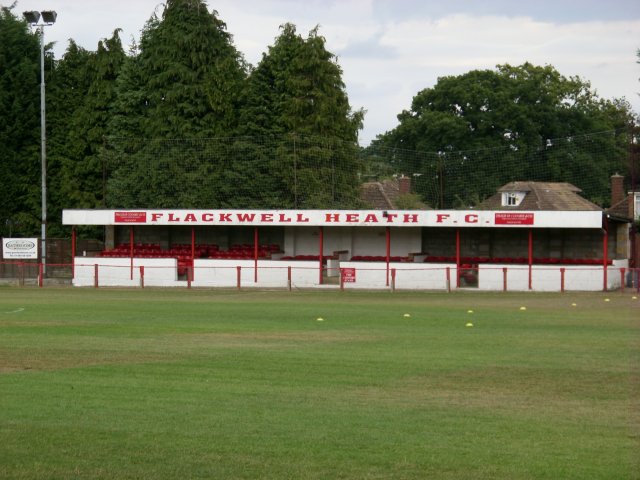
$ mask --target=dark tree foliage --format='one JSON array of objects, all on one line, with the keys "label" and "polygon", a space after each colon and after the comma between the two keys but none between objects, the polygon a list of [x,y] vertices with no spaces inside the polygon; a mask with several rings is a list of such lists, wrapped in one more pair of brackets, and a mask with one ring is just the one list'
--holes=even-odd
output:
[{"label": "dark tree foliage", "polygon": [[[48,236],[69,235],[61,225],[61,210],[66,208],[135,207],[236,208],[296,208],[359,207],[359,183],[370,175],[412,174],[414,191],[433,207],[469,207],[493,193],[498,186],[513,180],[568,181],[583,189],[584,195],[605,207],[609,196],[609,175],[628,172],[637,183],[637,156],[629,155],[631,112],[625,100],[600,100],[583,79],[562,77],[552,66],[510,65],[443,78],[414,97],[410,110],[400,113],[398,127],[382,135],[364,152],[356,145],[365,112],[350,109],[341,69],[317,28],[303,38],[292,24],[285,24],[255,69],[246,65],[216,11],[208,11],[204,0],[167,0],[161,17],[151,16],[135,49],[125,55],[117,30],[93,51],[86,51],[71,40],[62,59],[55,61],[46,46],[48,194]],[[0,9],[0,228],[3,235],[39,235],[41,214],[40,98],[40,39],[9,7]]]},{"label": "dark tree foliage", "polygon": [[[219,162],[226,157],[226,151],[199,151],[200,165],[193,164],[193,158],[179,144],[166,146],[158,157],[159,140],[172,139],[214,138],[229,135],[237,126],[237,109],[246,69],[242,58],[233,45],[231,36],[215,11],[210,14],[202,0],[168,0],[161,19],[152,16],[142,35],[138,53],[126,63],[118,82],[118,96],[115,106],[115,114],[110,126],[111,137],[137,139],[132,141],[117,142],[119,150],[108,152],[106,157],[112,177],[109,186],[109,203],[120,207],[201,206],[214,206],[215,192],[194,188],[191,176],[199,179],[199,183],[217,184],[216,177],[220,175]],[[153,139],[146,143],[137,141],[144,138]],[[165,162],[174,162],[168,169]],[[185,158],[190,164],[180,163]]]},{"label": "dark tree foliage", "polygon": [[[397,169],[420,174],[419,186],[429,204],[446,208],[471,205],[493,193],[497,187],[510,181],[526,180],[547,181],[572,181],[585,177],[585,171],[594,180],[582,192],[593,201],[604,204],[609,196],[609,177],[613,172],[626,170],[627,130],[632,120],[627,102],[601,100],[591,91],[589,83],[577,77],[565,78],[551,66],[539,67],[527,63],[520,66],[501,65],[494,70],[472,71],[462,75],[440,78],[435,86],[421,91],[414,97],[411,109],[398,115],[399,126],[376,139],[371,150],[390,149],[399,152],[390,159]],[[595,136],[588,142],[575,142],[556,149],[559,141],[588,133],[606,131],[617,132],[610,135]],[[433,152],[416,162],[410,162],[402,152],[407,150]]]},{"label": "dark tree foliage", "polygon": [[[2,7],[0,12],[0,229],[3,235],[33,235],[39,232],[41,221],[41,193],[40,118],[40,41],[38,35],[29,31],[25,21],[18,20],[10,8]],[[47,68],[51,67],[48,61]]]},{"label": "dark tree foliage", "polygon": [[[62,208],[98,208],[104,206],[104,171],[101,153],[115,95],[115,83],[126,56],[116,29],[111,38],[101,40],[95,52],[85,51],[72,40],[63,57],[59,62],[48,88],[51,107],[48,115],[51,131],[49,139],[49,171],[51,178],[50,198],[52,218],[60,220]],[[56,231],[56,222],[51,222],[51,235],[64,233]]]},{"label": "dark tree foliage", "polygon": [[[317,208],[331,206],[355,206],[358,202],[358,190],[357,135],[362,126],[364,112],[351,110],[341,77],[342,72],[333,54],[326,50],[324,38],[319,35],[317,29],[312,30],[306,39],[298,34],[294,25],[286,24],[281,27],[281,33],[249,77],[245,90],[244,103],[240,117],[240,132],[247,137],[269,139],[268,149],[255,147],[243,140],[243,149],[250,151],[252,162],[242,167],[245,173],[236,174],[250,180],[249,172],[257,165],[260,175],[254,178],[254,183],[266,181],[272,194],[265,198],[264,207]],[[259,191],[251,184],[247,190]]]}]

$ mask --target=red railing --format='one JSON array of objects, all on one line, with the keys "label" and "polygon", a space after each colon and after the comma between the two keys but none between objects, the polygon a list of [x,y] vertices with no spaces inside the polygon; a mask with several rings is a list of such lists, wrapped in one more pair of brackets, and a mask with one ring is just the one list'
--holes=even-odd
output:
[{"label": "red railing", "polygon": [[[560,265],[542,264],[533,266],[535,272],[540,275],[547,274],[547,285],[524,288],[526,272],[530,270],[528,265],[516,264],[512,266],[467,264],[459,267],[439,265],[429,266],[423,263],[402,263],[387,270],[387,266],[364,262],[350,263],[350,268],[322,268],[323,281],[319,283],[317,273],[319,268],[315,262],[309,261],[307,266],[284,261],[280,267],[275,260],[268,263],[250,262],[243,265],[228,264],[199,266],[190,263],[185,265],[177,259],[173,266],[164,265],[111,265],[99,262],[99,258],[88,259],[86,264],[80,256],[74,264],[49,264],[21,261],[0,262],[0,281],[20,286],[74,285],[99,287],[104,286],[124,286],[145,288],[150,286],[195,287],[277,287],[290,289],[295,286],[311,287],[333,283],[339,289],[361,288],[420,289],[415,286],[416,278],[430,278],[439,280],[436,287],[423,289],[436,289],[450,291],[458,288],[500,291],[532,290],[558,291],[577,290],[575,276],[591,275],[601,278],[605,273],[603,267],[596,264]],[[623,292],[629,289],[640,293],[640,269],[608,266],[606,272],[615,289]],[[56,268],[75,273],[76,277],[52,278],[49,273]],[[493,284],[489,287],[483,283],[483,276],[493,275]],[[217,275],[229,280],[214,281]],[[258,270],[264,272],[258,278]]]}]

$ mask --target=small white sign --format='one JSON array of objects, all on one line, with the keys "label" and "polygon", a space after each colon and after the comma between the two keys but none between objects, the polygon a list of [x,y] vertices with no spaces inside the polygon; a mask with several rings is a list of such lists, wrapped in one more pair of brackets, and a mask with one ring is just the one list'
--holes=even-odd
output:
[{"label": "small white sign", "polygon": [[38,238],[3,238],[3,259],[38,259]]}]

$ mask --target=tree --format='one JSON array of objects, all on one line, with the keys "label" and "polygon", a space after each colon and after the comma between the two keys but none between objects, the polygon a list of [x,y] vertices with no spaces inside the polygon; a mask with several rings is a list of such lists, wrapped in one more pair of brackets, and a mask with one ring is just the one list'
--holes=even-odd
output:
[{"label": "tree", "polygon": [[101,153],[115,95],[115,83],[126,57],[119,36],[119,30],[115,30],[111,38],[101,40],[95,53],[85,50],[71,40],[63,58],[59,61],[49,86],[50,107],[47,120],[51,127],[49,154],[51,185],[49,189],[52,215],[51,234],[62,234],[60,223],[54,221],[60,219],[62,208],[96,208],[104,206],[103,167]]},{"label": "tree", "polygon": [[281,27],[281,33],[248,78],[240,120],[240,134],[250,137],[268,139],[270,149],[260,151],[251,156],[254,162],[236,166],[246,173],[257,166],[262,174],[257,178],[253,191],[262,191],[257,182],[265,180],[270,192],[271,207],[308,208],[355,205],[358,200],[357,135],[362,126],[364,111],[352,111],[341,77],[342,71],[333,54],[326,50],[324,38],[319,35],[317,28],[311,31],[306,39],[297,34],[294,24],[286,24]]},{"label": "tree", "polygon": [[[40,148],[40,41],[37,33],[30,33],[26,23],[13,15],[11,8],[0,7],[0,186],[0,227],[4,235],[12,234],[35,235],[40,231],[41,214],[40,175],[41,171]],[[52,65],[47,61],[47,69]]]},{"label": "tree", "polygon": [[[205,160],[195,164],[190,147],[173,140],[178,139],[199,139],[227,136],[236,129],[238,103],[246,71],[243,59],[233,45],[231,35],[226,32],[226,26],[217,16],[217,12],[209,13],[202,0],[168,0],[161,19],[153,15],[143,31],[138,52],[125,63],[118,84],[118,92],[113,119],[109,126],[114,150],[106,158],[111,162],[112,178],[109,184],[110,203],[119,207],[134,206],[158,207],[179,205],[187,207],[213,206],[218,193],[202,188],[197,195],[193,187],[206,181],[215,185],[220,174],[220,161],[225,158],[225,151],[197,151],[197,158]],[[120,163],[112,163],[116,158]]]},{"label": "tree", "polygon": [[[631,117],[629,104],[619,100],[602,100],[592,91],[589,83],[577,77],[565,78],[550,66],[540,67],[526,63],[520,66],[501,65],[494,70],[472,71],[462,75],[440,78],[434,87],[422,90],[413,98],[411,109],[398,115],[399,126],[375,139],[373,150],[384,148],[399,151],[413,151],[434,152],[414,164],[406,156],[396,155],[393,159],[404,173],[420,173],[422,192],[428,204],[444,207],[466,206],[494,192],[495,188],[511,180],[535,180],[575,182],[589,172],[588,186],[580,186],[588,198],[601,203],[607,202],[610,175],[625,166],[625,133]],[[596,132],[614,132],[609,135],[596,135],[581,143],[577,137]]]}]

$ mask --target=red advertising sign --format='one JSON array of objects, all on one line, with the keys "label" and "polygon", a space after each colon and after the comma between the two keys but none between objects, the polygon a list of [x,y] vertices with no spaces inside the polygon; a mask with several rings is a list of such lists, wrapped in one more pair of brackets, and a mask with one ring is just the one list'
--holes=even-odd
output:
[{"label": "red advertising sign", "polygon": [[534,213],[528,213],[510,212],[508,213],[495,213],[495,225],[534,225]]},{"label": "red advertising sign", "polygon": [[147,212],[141,212],[128,211],[124,212],[114,212],[114,221],[117,223],[146,223],[147,219]]},{"label": "red advertising sign", "polygon": [[342,277],[342,282],[345,283],[355,283],[356,281],[356,269],[354,268],[343,268],[341,269]]}]

